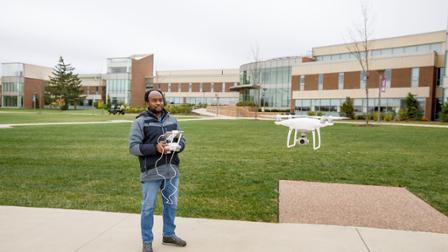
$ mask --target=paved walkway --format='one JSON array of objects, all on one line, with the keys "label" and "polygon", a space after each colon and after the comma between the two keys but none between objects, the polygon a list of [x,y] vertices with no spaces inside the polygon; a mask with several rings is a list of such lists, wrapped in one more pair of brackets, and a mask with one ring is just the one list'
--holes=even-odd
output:
[{"label": "paved walkway", "polygon": [[196,109],[192,110],[192,112],[197,114],[203,116],[213,117],[221,119],[240,119],[242,118],[232,117],[233,116],[218,115],[215,113],[209,112],[204,108],[199,108],[201,109]]},{"label": "paved walkway", "polygon": [[448,234],[448,217],[438,211],[403,187],[381,186],[350,184],[297,181],[279,180],[279,222],[287,223],[328,224],[346,226],[357,226],[377,228],[441,233]]},{"label": "paved walkway", "polygon": [[[354,252],[395,252],[399,251],[414,252],[420,251],[443,252],[448,251],[448,235],[432,233],[389,230],[368,228],[302,224],[286,224],[187,218],[177,218],[177,234],[188,241],[188,246],[184,248],[165,246],[161,244],[161,217],[156,215],[154,231],[155,235],[154,248],[156,252],[170,251],[183,252],[205,252],[216,251],[229,252],[238,251],[251,252],[278,251],[285,252],[302,251],[311,252],[316,251],[329,252],[333,251]],[[49,252],[53,251],[62,252],[66,251],[99,252],[103,251],[114,252],[133,252],[141,251],[141,244],[138,214],[130,214],[90,211],[0,206],[0,251],[10,252],[17,251]]]}]

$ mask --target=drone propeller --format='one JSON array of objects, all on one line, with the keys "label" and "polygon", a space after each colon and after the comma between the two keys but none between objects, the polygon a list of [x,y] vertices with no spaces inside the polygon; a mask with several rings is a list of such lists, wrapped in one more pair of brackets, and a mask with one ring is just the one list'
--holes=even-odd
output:
[{"label": "drone propeller", "polygon": [[331,123],[332,121],[337,120],[343,120],[350,119],[347,117],[343,117],[328,115],[330,116],[317,116],[299,115],[279,115],[279,114],[275,117],[277,122],[278,121],[279,121],[287,119],[300,118],[311,118],[321,120],[322,122],[327,121]]},{"label": "drone propeller", "polygon": [[303,115],[283,115],[277,114],[275,117],[276,121],[287,120],[285,119],[301,118],[306,118],[309,116]]}]

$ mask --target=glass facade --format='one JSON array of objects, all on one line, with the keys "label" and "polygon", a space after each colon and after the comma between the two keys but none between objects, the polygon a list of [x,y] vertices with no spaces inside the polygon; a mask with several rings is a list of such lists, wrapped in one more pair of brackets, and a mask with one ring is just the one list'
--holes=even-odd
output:
[{"label": "glass facade", "polygon": [[2,86],[1,84],[2,92],[2,107],[15,107],[19,108],[23,107],[24,91],[24,65],[21,63],[2,63],[2,72],[3,76],[1,78]]},{"label": "glass facade", "polygon": [[109,96],[111,101],[114,104],[131,104],[131,66],[132,62],[130,58],[111,58],[107,60],[107,73],[105,77],[106,81],[106,100]]},{"label": "glass facade", "polygon": [[216,104],[223,105],[233,105],[237,103],[238,102],[238,98],[217,97],[170,97],[166,97],[166,100],[168,104],[183,104],[183,103],[199,105],[199,104],[218,105]]},{"label": "glass facade", "polygon": [[[429,44],[425,44],[413,46],[398,47],[392,48],[376,49],[369,52],[372,58],[384,57],[401,56],[417,54],[421,54],[435,52],[438,54],[443,54],[442,48],[442,43],[431,43]],[[340,61],[355,60],[356,58],[350,53],[341,53],[339,54],[325,55],[317,56],[316,59],[318,61]]]},{"label": "glass facade", "polygon": [[440,81],[441,81],[443,88],[443,97],[442,102],[448,102],[448,69],[447,71],[448,65],[448,48],[447,50],[448,42],[448,28],[447,26],[447,31],[445,45],[446,50],[445,50],[444,75],[440,75],[442,76]]},{"label": "glass facade", "polygon": [[[183,103],[200,105],[198,104],[218,105],[216,104],[223,105],[235,105],[239,100],[239,98],[225,97],[220,97],[220,93],[225,93],[225,88],[226,82],[210,82],[210,91],[206,92],[208,94],[213,92],[218,96],[213,97],[195,96],[196,97],[174,96],[166,97],[167,104],[183,104]],[[181,92],[182,83],[177,83],[177,89],[175,90],[172,88],[173,84],[168,82],[168,92],[170,93]],[[193,83],[188,81],[188,93],[193,93]],[[204,83],[199,82],[199,93],[204,92]],[[236,81],[233,86],[237,85]]]},{"label": "glass facade", "polygon": [[[252,89],[249,88],[240,90],[240,101],[250,101],[254,102],[260,106],[270,109],[288,109],[290,105],[291,74],[292,66],[302,61],[300,57],[287,57],[285,58],[280,58],[264,61],[251,63],[240,66],[240,85],[252,85]],[[260,88],[254,88],[257,84]]]},{"label": "glass facade", "polygon": [[[345,101],[345,99],[299,99],[295,101],[295,110],[296,114],[306,114],[310,111],[321,112],[326,115],[331,115],[335,116],[339,115],[341,106]],[[401,108],[405,107],[405,98],[381,98],[381,111],[384,112],[398,113]],[[367,103],[366,99],[359,98],[361,99],[353,99],[355,114],[361,114],[367,112]],[[378,107],[379,99],[371,98],[369,101],[369,106],[368,111],[371,112],[378,111]],[[420,107],[425,114],[425,98],[420,97],[416,99],[419,101]]]}]

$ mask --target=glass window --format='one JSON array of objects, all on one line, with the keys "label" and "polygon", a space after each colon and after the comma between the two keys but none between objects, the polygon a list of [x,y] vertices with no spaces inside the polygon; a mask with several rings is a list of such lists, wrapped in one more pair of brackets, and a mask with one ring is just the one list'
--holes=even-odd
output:
[{"label": "glass window", "polygon": [[415,88],[418,87],[419,77],[419,68],[412,68],[412,74],[411,83],[411,87]]},{"label": "glass window", "polygon": [[302,100],[295,100],[295,111],[301,111],[302,104]]},{"label": "glass window", "polygon": [[386,80],[386,88],[390,88],[391,86],[391,71],[390,69],[386,69],[384,73],[384,76]]},{"label": "glass window", "polygon": [[314,100],[311,100],[311,110],[314,111],[319,111],[320,109],[320,100],[318,99]]},{"label": "glass window", "polygon": [[438,68],[437,74],[436,85],[438,86],[442,86],[443,84],[443,82],[445,74],[445,69],[447,68],[443,67],[442,68]]},{"label": "glass window", "polygon": [[365,89],[366,87],[366,76],[364,72],[362,70],[360,73],[360,89]]},{"label": "glass window", "polygon": [[390,48],[385,48],[387,49],[382,49],[381,51],[381,55],[384,56],[391,56],[392,54],[392,49]]},{"label": "glass window", "polygon": [[381,50],[373,50],[372,53],[372,57],[376,57],[381,56]]},{"label": "glass window", "polygon": [[402,47],[398,47],[396,48],[392,48],[392,54],[394,55],[398,55],[403,54],[404,51]]},{"label": "glass window", "polygon": [[192,92],[192,84],[190,81],[188,88],[188,92]]},{"label": "glass window", "polygon": [[318,77],[318,90],[323,90],[323,81],[324,83],[323,78],[323,74],[319,74]]},{"label": "glass window", "polygon": [[127,71],[127,67],[123,66],[125,67],[109,67],[109,73],[126,73]]},{"label": "glass window", "polygon": [[327,112],[330,111],[330,100],[328,99],[324,99],[320,100],[320,107],[319,111]]},{"label": "glass window", "polygon": [[302,100],[302,111],[310,111],[311,109],[311,100]]},{"label": "glass window", "polygon": [[339,73],[338,80],[338,89],[342,90],[343,88],[344,90],[344,73]]},{"label": "glass window", "polygon": [[304,78],[305,76],[304,75],[300,75],[300,91],[303,91],[304,89]]},{"label": "glass window", "polygon": [[341,106],[341,100],[337,99],[332,99],[334,100],[330,100],[330,104],[329,111],[332,112],[336,112],[338,111],[340,106]]},{"label": "glass window", "polygon": [[15,76],[19,77],[23,76],[23,64],[19,63],[5,63],[3,64],[2,65],[2,75],[5,76]]},{"label": "glass window", "polygon": [[417,51],[420,53],[429,52],[430,50],[430,45],[426,44],[422,44],[424,45],[418,45],[417,47]]},{"label": "glass window", "polygon": [[364,110],[362,110],[363,106],[363,99],[355,99],[353,100],[354,106],[354,111],[360,113]]}]

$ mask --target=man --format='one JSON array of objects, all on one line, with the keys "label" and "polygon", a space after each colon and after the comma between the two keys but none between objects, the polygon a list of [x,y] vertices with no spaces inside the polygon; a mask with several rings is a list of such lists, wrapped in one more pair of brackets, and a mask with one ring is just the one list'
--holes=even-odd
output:
[{"label": "man", "polygon": [[143,252],[153,252],[152,246],[153,236],[152,230],[153,224],[153,215],[156,202],[157,194],[160,191],[162,195],[163,205],[163,244],[167,245],[186,246],[186,242],[180,238],[176,236],[174,221],[176,214],[178,194],[179,174],[179,162],[178,153],[184,150],[186,140],[182,137],[179,142],[179,146],[174,150],[163,141],[163,133],[180,129],[176,119],[167,112],[164,108],[165,100],[163,94],[160,90],[149,90],[145,92],[144,98],[149,110],[138,115],[132,126],[129,138],[129,152],[134,155],[138,156],[141,173],[140,179],[142,184],[142,188],[143,196],[141,214],[141,230],[143,242]]}]

